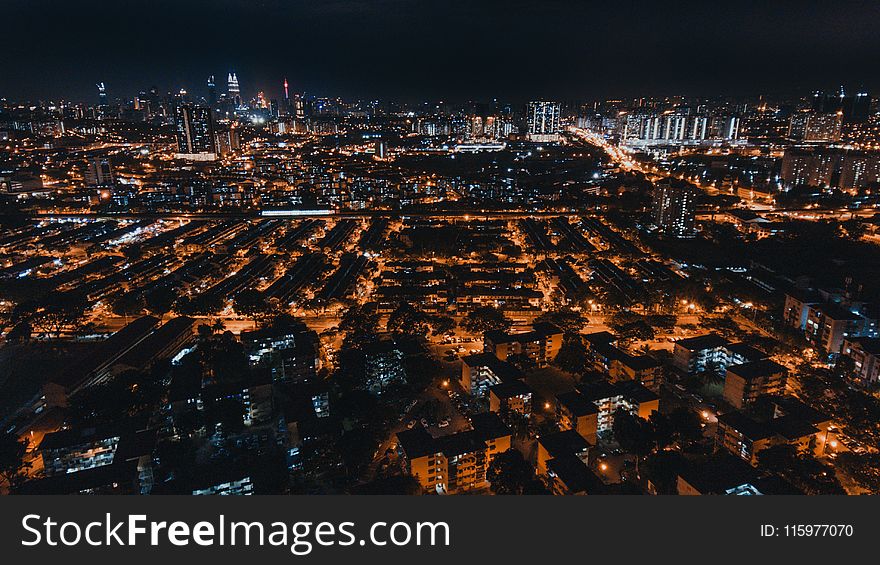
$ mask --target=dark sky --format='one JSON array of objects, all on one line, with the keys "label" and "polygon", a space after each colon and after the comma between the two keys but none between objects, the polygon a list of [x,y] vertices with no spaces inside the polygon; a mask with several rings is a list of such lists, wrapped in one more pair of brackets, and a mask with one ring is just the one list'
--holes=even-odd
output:
[{"label": "dark sky", "polygon": [[416,99],[522,99],[542,96],[566,99],[636,95],[797,92],[837,85],[880,87],[880,1],[749,0],[721,1],[461,0],[0,0],[3,30],[0,34],[0,97],[97,101],[94,82],[105,81],[111,97],[128,97],[155,84],[163,91],[183,87],[202,95],[207,75],[215,74],[220,86],[230,69],[236,70],[247,97],[262,89],[270,96],[279,96],[282,77],[287,76],[292,88],[322,95]]}]

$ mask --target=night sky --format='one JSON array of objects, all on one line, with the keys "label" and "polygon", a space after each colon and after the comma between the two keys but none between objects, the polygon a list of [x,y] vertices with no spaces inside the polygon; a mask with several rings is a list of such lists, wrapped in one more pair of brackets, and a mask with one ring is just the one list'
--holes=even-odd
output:
[{"label": "night sky", "polygon": [[277,98],[285,75],[293,89],[321,95],[368,98],[483,100],[493,98],[516,101],[538,96],[568,100],[633,95],[798,93],[843,84],[880,91],[880,32],[880,2],[788,0],[685,1],[499,0],[71,0],[2,0],[3,31],[0,35],[0,96],[12,99],[67,99],[97,102],[95,82],[105,81],[111,98],[127,98],[156,84],[162,92],[182,87],[203,95],[208,74],[216,75],[219,91],[225,91],[226,72],[236,70],[246,97],[262,90]]}]

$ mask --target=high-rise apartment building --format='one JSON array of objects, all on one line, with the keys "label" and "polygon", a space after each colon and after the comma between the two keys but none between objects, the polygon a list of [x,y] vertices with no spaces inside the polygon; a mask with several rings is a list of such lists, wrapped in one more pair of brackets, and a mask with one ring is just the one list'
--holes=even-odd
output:
[{"label": "high-rise apartment building", "polygon": [[558,141],[560,130],[560,122],[561,106],[558,102],[540,101],[533,101],[528,103],[527,116],[527,131],[529,140],[539,142],[549,142]]},{"label": "high-rise apartment building", "polygon": [[213,122],[210,109],[189,104],[182,104],[176,107],[175,118],[177,130],[178,158],[183,158],[191,160],[215,160],[217,153],[215,142]]},{"label": "high-rise apartment building", "polygon": [[654,192],[653,215],[655,224],[664,235],[675,238],[689,238],[695,236],[695,225],[696,203],[698,192],[695,188],[689,185],[666,181],[658,184]]}]

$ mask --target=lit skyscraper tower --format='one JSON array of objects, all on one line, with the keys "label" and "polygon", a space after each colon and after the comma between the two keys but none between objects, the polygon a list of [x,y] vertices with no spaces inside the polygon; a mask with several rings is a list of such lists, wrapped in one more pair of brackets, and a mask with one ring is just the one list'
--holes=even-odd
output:
[{"label": "lit skyscraper tower", "polygon": [[241,106],[241,99],[239,83],[236,74],[233,72],[228,74],[227,85],[227,89],[229,97],[233,100],[236,106]]},{"label": "lit skyscraper tower", "polygon": [[105,84],[102,82],[95,84],[98,90],[99,104],[101,106],[107,106],[107,94]]},{"label": "lit skyscraper tower", "polygon": [[301,94],[297,93],[294,96],[293,106],[294,110],[294,115],[297,120],[303,120],[305,117],[305,106],[304,101]]},{"label": "lit skyscraper tower", "polygon": [[286,78],[285,76],[283,84],[284,92],[284,97],[286,102],[289,102],[289,95],[288,86],[289,86]]},{"label": "lit skyscraper tower", "polygon": [[560,123],[561,106],[559,102],[539,101],[533,101],[528,103],[527,116],[528,137],[531,141],[542,142],[548,142],[559,141]]},{"label": "lit skyscraper tower", "polygon": [[213,75],[210,75],[207,82],[208,90],[208,103],[212,109],[216,106],[217,100],[215,80]]},{"label": "lit skyscraper tower", "polygon": [[193,160],[216,160],[216,149],[213,122],[210,109],[185,103],[177,106],[175,113],[175,119],[177,130],[178,158]]},{"label": "lit skyscraper tower", "polygon": [[654,223],[664,235],[674,238],[690,238],[695,236],[695,222],[697,189],[683,183],[673,183],[670,179],[658,184],[654,191],[653,206],[653,213]]}]

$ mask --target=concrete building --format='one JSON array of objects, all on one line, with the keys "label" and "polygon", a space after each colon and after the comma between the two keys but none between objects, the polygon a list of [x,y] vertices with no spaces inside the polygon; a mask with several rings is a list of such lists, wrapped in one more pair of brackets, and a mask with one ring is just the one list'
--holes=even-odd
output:
[{"label": "concrete building", "polygon": [[462,357],[462,365],[460,381],[462,387],[465,391],[474,396],[485,396],[490,388],[505,382],[511,382],[523,377],[522,372],[512,364],[502,360],[491,353],[480,353]]},{"label": "concrete building", "polygon": [[497,384],[488,388],[489,394],[489,404],[491,412],[500,413],[508,412],[512,413],[516,413],[526,417],[531,417],[532,409],[533,390],[521,380],[512,380]]},{"label": "concrete building", "polygon": [[784,394],[787,375],[787,369],[781,365],[769,359],[728,366],[726,373],[723,396],[727,402],[739,409],[753,402],[761,395],[779,395]]},{"label": "concrete building", "polygon": [[416,478],[426,492],[451,493],[483,489],[489,487],[486,472],[493,457],[511,448],[511,432],[496,414],[489,412],[472,417],[473,429],[435,438],[421,424],[397,434],[399,447],[409,474]]},{"label": "concrete building", "polygon": [[493,354],[499,359],[503,361],[514,355],[524,355],[539,367],[544,367],[554,360],[562,345],[563,331],[559,328],[551,324],[533,324],[533,331],[515,334],[499,331],[489,331],[484,334],[484,350]]},{"label": "concrete building", "polygon": [[597,405],[585,398],[578,391],[570,391],[556,396],[556,410],[557,422],[562,430],[574,430],[592,445],[596,445],[599,422],[599,409]]},{"label": "concrete building", "polygon": [[864,385],[876,385],[880,380],[880,338],[863,338],[844,338],[841,353],[852,361],[853,365],[852,377]]}]

